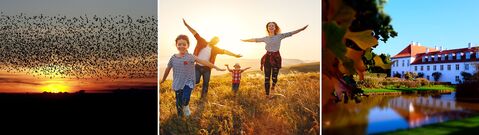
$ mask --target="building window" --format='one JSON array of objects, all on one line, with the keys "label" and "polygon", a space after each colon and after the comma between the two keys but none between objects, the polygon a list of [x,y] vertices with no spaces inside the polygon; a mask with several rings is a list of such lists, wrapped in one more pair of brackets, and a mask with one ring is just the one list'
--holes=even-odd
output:
[{"label": "building window", "polygon": [[405,63],[403,59],[402,62],[402,67],[404,67]]},{"label": "building window", "polygon": [[423,66],[422,67],[421,65],[420,70],[423,71]]},{"label": "building window", "polygon": [[415,71],[417,71],[417,66],[413,66],[415,67]]},{"label": "building window", "polygon": [[456,59],[459,60],[461,60],[461,53],[459,51],[456,55]]},{"label": "building window", "polygon": [[466,60],[469,60],[470,58],[470,52],[466,52]]},{"label": "building window", "polygon": [[430,78],[428,74],[427,76],[427,80],[430,80]]},{"label": "building window", "polygon": [[438,61],[439,55],[440,54],[436,54],[434,58],[434,61]]},{"label": "building window", "polygon": [[447,65],[447,70],[451,70],[451,65]]},{"label": "building window", "polygon": [[453,60],[454,54],[452,53],[450,54],[449,55],[448,60]]},{"label": "building window", "polygon": [[458,69],[459,71],[459,66],[460,68],[459,64],[456,64],[455,66],[457,71]]},{"label": "building window", "polygon": [[459,76],[455,76],[455,79],[458,83],[460,81]]},{"label": "building window", "polygon": [[433,71],[436,71],[436,65],[433,65]]},{"label": "building window", "polygon": [[440,65],[440,69],[441,71],[444,70],[444,65]]},{"label": "building window", "polygon": [[409,68],[410,64],[410,60],[407,60],[407,65]]},{"label": "building window", "polygon": [[442,54],[441,57],[442,55],[441,60],[442,61],[444,61],[446,58],[446,54]]},{"label": "building window", "polygon": [[465,70],[469,70],[469,64],[465,64],[464,66]]},{"label": "building window", "polygon": [[430,66],[428,66],[430,65],[426,66],[426,70],[429,71],[430,70]]},{"label": "building window", "polygon": [[400,66],[399,65],[399,61],[397,59],[396,61],[396,67]]}]

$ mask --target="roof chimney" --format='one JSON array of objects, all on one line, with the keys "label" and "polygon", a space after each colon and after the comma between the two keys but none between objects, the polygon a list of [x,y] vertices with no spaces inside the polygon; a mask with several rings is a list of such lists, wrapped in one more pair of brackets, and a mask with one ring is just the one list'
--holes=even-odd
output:
[{"label": "roof chimney", "polygon": [[414,45],[414,43],[415,42],[411,41],[410,45]]},{"label": "roof chimney", "polygon": [[438,50],[438,48],[439,47],[435,46],[435,50]]},{"label": "roof chimney", "polygon": [[444,51],[443,50],[443,47],[441,45],[440,47],[440,52]]},{"label": "roof chimney", "polygon": [[468,48],[470,49],[472,47],[472,43],[468,43]]},{"label": "roof chimney", "polygon": [[425,51],[426,54],[429,53],[429,48],[426,48],[426,53]]},{"label": "roof chimney", "polygon": [[421,46],[419,42],[416,42],[417,47],[418,46]]}]

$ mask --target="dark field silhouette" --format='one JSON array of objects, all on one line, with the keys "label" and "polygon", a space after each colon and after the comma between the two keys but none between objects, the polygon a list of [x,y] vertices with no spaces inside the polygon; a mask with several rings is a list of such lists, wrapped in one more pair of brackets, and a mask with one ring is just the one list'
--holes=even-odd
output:
[{"label": "dark field silhouette", "polygon": [[0,130],[0,134],[23,134],[27,133],[42,134],[49,134],[53,133],[60,134],[132,134],[140,135],[147,134],[157,134],[158,121],[157,114],[158,110],[157,105],[157,95],[156,86],[150,88],[139,90],[134,89],[126,90],[118,90],[100,93],[79,92],[73,93],[0,93]]}]

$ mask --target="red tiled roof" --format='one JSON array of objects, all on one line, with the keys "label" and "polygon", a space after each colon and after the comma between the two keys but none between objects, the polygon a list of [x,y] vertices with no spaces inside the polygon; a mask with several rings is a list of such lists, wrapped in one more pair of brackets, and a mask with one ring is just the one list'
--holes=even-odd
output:
[{"label": "red tiled roof", "polygon": [[[427,53],[418,53],[416,56],[415,62],[414,60],[411,64],[411,65],[416,64],[428,64],[443,63],[462,62],[475,61],[479,61],[479,58],[476,58],[475,54],[476,56],[477,51],[479,51],[479,47],[473,47],[469,48],[464,48],[448,50],[438,51],[430,52],[426,54]],[[441,55],[438,59],[438,61],[434,61],[434,59],[433,57],[431,61],[428,61],[428,59],[424,62],[422,62],[422,57],[425,56],[432,56],[436,57],[437,54]],[[448,60],[449,55],[452,53],[456,55],[457,55],[458,52],[462,52],[463,54],[460,60],[457,60],[457,56],[453,56],[453,60]],[[471,52],[470,57],[471,58],[466,60],[466,52]],[[447,54],[446,59],[442,61],[441,58],[443,54]]]},{"label": "red tiled roof", "polygon": [[425,52],[427,48],[429,48],[429,50],[430,52],[435,51],[437,50],[435,48],[425,47],[427,46],[421,46],[417,45],[409,44],[407,47],[400,52],[391,58],[411,57],[416,56],[416,54],[420,53],[424,53]]}]

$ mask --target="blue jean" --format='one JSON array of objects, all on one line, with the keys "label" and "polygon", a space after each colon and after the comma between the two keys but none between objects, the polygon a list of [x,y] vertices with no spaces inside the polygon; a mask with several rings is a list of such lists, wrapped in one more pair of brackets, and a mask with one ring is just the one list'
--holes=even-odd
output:
[{"label": "blue jean", "polygon": [[195,65],[195,70],[196,84],[199,84],[201,77],[203,77],[203,83],[202,87],[201,96],[202,98],[207,96],[208,89],[211,72],[211,69],[209,67],[205,66]]},{"label": "blue jean", "polygon": [[235,92],[237,92],[239,88],[239,83],[233,83],[232,86],[232,90]]},{"label": "blue jean", "polygon": [[183,115],[183,109],[182,111],[183,106],[185,106],[189,104],[191,94],[192,90],[193,89],[188,86],[186,84],[184,88],[177,91],[175,91],[176,103],[177,112],[180,117]]}]

